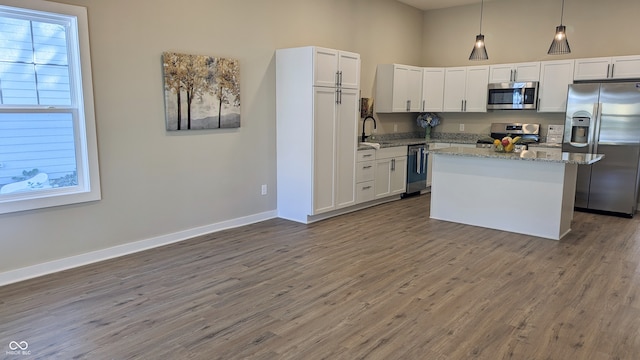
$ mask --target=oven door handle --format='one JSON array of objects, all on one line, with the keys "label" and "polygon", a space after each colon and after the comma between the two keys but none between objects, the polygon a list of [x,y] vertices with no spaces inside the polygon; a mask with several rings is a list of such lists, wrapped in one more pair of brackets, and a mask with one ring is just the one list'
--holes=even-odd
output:
[{"label": "oven door handle", "polygon": [[422,148],[418,148],[417,150],[416,148],[416,172],[417,174],[421,174],[421,162],[422,152]]}]

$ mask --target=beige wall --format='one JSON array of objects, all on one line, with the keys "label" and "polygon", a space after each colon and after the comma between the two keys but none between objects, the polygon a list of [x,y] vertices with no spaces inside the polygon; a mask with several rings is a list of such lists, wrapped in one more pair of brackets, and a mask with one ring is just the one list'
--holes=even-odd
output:
[{"label": "beige wall", "polygon": [[[577,0],[565,1],[565,7],[563,24],[567,27],[567,37],[573,53],[559,56],[546,55],[556,28],[560,24],[561,0],[496,0],[484,3],[482,28],[489,57],[489,61],[469,61],[468,58],[480,25],[480,4],[424,12],[423,66],[459,66],[552,60],[558,59],[640,54],[640,42],[636,38],[640,31],[640,23],[636,18],[640,11],[640,0]],[[438,132],[459,132],[459,124],[465,124],[465,132],[488,133],[490,122],[521,121],[533,121],[544,125],[564,123],[564,114],[539,114],[525,110],[524,112],[491,112],[484,114],[443,114],[442,125],[434,129]],[[546,126],[542,127],[546,135]]]},{"label": "beige wall", "polygon": [[[88,8],[100,164],[103,200],[91,203],[4,215],[0,215],[0,273],[32,265],[252,215],[275,210],[275,77],[274,52],[276,48],[311,45],[347,50],[362,54],[362,96],[371,96],[376,63],[383,62],[419,63],[422,55],[422,12],[391,0],[187,0],[183,1],[167,0],[59,0]],[[162,51],[171,51],[237,58],[241,67],[242,124],[239,129],[231,130],[170,133],[165,131],[161,58]],[[268,196],[260,196],[260,184],[268,184]]]}]

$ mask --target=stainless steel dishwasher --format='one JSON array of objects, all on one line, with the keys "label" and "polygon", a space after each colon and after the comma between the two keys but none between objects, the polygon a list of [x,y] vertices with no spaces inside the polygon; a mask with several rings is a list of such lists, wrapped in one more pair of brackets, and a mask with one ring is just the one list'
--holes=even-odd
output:
[{"label": "stainless steel dishwasher", "polygon": [[412,145],[408,146],[407,171],[407,182],[406,191],[403,197],[414,194],[418,194],[423,190],[427,188],[427,169],[428,147],[424,144],[420,144],[416,145]]}]

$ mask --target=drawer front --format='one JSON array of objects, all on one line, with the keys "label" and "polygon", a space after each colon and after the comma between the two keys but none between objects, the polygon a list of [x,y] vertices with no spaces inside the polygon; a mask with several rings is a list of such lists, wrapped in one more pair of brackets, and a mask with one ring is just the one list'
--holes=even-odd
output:
[{"label": "drawer front", "polygon": [[357,151],[357,162],[373,160],[375,160],[375,151],[377,150],[371,149],[369,150],[361,150]]},{"label": "drawer front", "polygon": [[375,195],[374,188],[374,181],[369,181],[365,182],[359,183],[356,186],[356,203],[360,203],[369,201],[374,200]]},{"label": "drawer front", "polygon": [[374,169],[375,161],[371,160],[373,161],[368,161],[358,162],[356,166],[357,166],[356,171],[356,181],[357,183],[374,180],[375,173]]},{"label": "drawer front", "polygon": [[393,158],[398,157],[407,156],[408,150],[407,146],[396,146],[398,147],[383,148],[379,149],[375,155],[376,155],[376,160],[378,159]]}]

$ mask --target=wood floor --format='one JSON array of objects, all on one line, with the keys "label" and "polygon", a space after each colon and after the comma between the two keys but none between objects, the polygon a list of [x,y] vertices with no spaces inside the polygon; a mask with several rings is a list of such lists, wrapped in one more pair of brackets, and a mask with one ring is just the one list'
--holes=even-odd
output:
[{"label": "wood floor", "polygon": [[[640,351],[640,216],[630,219],[576,212],[572,232],[560,242],[428,219],[428,194],[382,205],[307,226],[279,219],[212,234],[173,245],[0,288],[0,359],[427,359],[432,360],[467,359],[639,359]],[[9,354],[9,342],[27,341],[31,355],[26,357]]]}]

